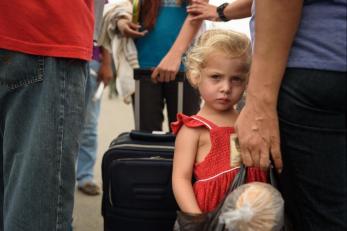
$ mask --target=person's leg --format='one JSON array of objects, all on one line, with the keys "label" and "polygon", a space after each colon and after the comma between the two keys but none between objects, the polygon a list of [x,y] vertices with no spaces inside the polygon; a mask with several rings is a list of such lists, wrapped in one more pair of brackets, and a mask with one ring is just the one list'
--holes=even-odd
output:
[{"label": "person's leg", "polygon": [[93,169],[95,164],[97,152],[97,132],[98,120],[100,112],[100,100],[93,100],[93,97],[98,85],[96,73],[98,72],[100,64],[96,61],[89,62],[91,71],[90,76],[87,81],[86,92],[86,101],[87,107],[85,120],[83,129],[80,140],[80,148],[78,153],[77,166],[77,178],[78,188],[83,192],[89,195],[96,195],[100,193],[100,189],[99,188],[94,181],[94,176]]},{"label": "person's leg", "polygon": [[[0,167],[0,231],[3,231],[3,201],[4,189],[3,178],[3,174],[2,167]],[[0,166],[3,166],[3,141],[3,117],[1,111],[0,112]],[[1,101],[1,90],[2,92],[1,85],[0,86],[0,108],[2,108]],[[0,65],[1,67],[1,63]]]},{"label": "person's leg", "polygon": [[[163,114],[163,109],[164,105],[162,91],[162,84],[158,83],[158,84],[153,83],[151,80],[145,79],[140,81],[140,130],[145,131],[162,131],[162,124],[164,119]],[[132,103],[134,104],[134,100]]]},{"label": "person's leg", "polygon": [[347,230],[346,219],[347,215],[346,156],[346,73],[298,69],[288,69],[284,78],[280,92],[278,104],[280,123],[282,158],[284,166],[280,177],[281,189],[285,200],[286,210],[290,218],[295,231],[338,231]]},{"label": "person's leg", "polygon": [[0,193],[3,198],[3,231],[35,231],[39,230],[66,231],[71,221],[73,205],[75,180],[75,160],[78,149],[78,139],[81,131],[84,111],[84,99],[87,70],[86,62],[79,60],[45,57],[29,55],[4,50],[0,50],[0,94],[1,116],[3,143],[1,149],[3,162],[2,167],[4,190]]},{"label": "person's leg", "polygon": [[[201,101],[200,96],[198,90],[193,88],[186,79],[184,82],[183,89],[183,113],[189,116],[192,115],[196,114],[199,110]],[[164,86],[164,95],[166,102],[168,118],[169,127],[171,131],[170,123],[172,122],[176,121],[177,108],[178,100],[177,102],[178,93],[177,95],[178,90],[177,83],[173,82],[169,83],[165,83]]]}]

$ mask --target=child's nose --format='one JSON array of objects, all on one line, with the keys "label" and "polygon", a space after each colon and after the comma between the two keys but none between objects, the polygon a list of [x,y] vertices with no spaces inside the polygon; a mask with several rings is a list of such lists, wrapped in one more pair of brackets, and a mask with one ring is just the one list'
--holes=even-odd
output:
[{"label": "child's nose", "polygon": [[221,91],[225,93],[229,93],[231,91],[231,87],[232,87],[230,82],[228,81],[224,81],[221,86]]}]

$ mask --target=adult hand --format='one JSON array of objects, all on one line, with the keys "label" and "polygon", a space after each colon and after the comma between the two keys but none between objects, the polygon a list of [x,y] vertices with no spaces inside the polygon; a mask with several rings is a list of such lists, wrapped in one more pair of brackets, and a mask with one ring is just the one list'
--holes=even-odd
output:
[{"label": "adult hand", "polygon": [[187,13],[191,15],[191,16],[190,20],[194,21],[195,20],[202,20],[219,21],[219,18],[216,9],[217,7],[208,3],[208,2],[200,0],[193,0],[191,6],[190,4],[187,8]]},{"label": "adult hand", "polygon": [[132,22],[128,19],[119,19],[117,22],[117,27],[120,32],[123,36],[128,37],[135,38],[142,37],[149,31],[145,30],[140,32],[139,29],[142,27],[138,24],[136,24]]},{"label": "adult hand", "polygon": [[[281,172],[282,168],[282,161],[280,147],[280,143],[278,119],[276,108],[267,105],[254,97],[251,99],[246,100],[246,105],[242,110],[235,124],[235,126],[238,137],[241,150],[242,161],[247,166],[255,166],[266,170],[269,166],[271,157],[278,172]],[[252,97],[248,95],[247,97]]]},{"label": "adult hand", "polygon": [[102,63],[99,69],[98,74],[98,81],[102,82],[107,86],[112,79],[113,77],[113,71],[111,65],[106,63]]},{"label": "adult hand", "polygon": [[156,83],[157,82],[169,82],[175,80],[177,72],[178,72],[181,62],[181,55],[170,51],[161,61],[157,67],[153,70],[151,77],[152,81]]}]

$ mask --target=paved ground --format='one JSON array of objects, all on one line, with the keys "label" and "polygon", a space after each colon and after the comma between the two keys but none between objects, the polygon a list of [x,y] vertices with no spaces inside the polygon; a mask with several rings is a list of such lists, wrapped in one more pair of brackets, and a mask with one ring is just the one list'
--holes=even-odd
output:
[{"label": "paved ground", "polygon": [[[131,106],[123,103],[121,99],[117,98],[108,99],[108,90],[107,88],[103,95],[101,107],[101,112],[99,120],[99,139],[98,154],[95,169],[95,179],[100,186],[102,185],[101,176],[101,164],[102,156],[112,139],[118,135],[119,133],[133,129],[133,118]],[[101,196],[88,196],[76,190],[75,198],[74,221],[74,231],[103,231],[103,223],[101,213]]]},{"label": "paved ground", "polygon": [[[133,117],[131,105],[124,104],[121,99],[117,98],[108,99],[108,90],[107,88],[103,95],[101,107],[101,112],[99,120],[99,139],[98,154],[95,169],[95,179],[100,186],[102,185],[101,176],[101,162],[103,154],[108,147],[113,138],[122,132],[128,131],[134,128],[133,121]],[[74,231],[103,231],[103,220],[101,214],[101,196],[87,196],[77,190],[76,189],[75,197],[74,220]],[[167,122],[163,123],[167,125]]]}]

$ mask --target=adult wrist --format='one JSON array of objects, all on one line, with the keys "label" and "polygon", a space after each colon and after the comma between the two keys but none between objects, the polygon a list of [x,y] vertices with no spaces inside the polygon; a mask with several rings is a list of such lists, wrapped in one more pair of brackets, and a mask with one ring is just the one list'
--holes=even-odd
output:
[{"label": "adult wrist", "polygon": [[229,20],[224,13],[225,8],[229,5],[228,3],[224,3],[222,4],[216,8],[216,10],[218,17],[220,21],[225,21],[223,22],[229,21]]},{"label": "adult wrist", "polygon": [[246,101],[252,102],[251,104],[261,107],[269,109],[271,108],[276,110],[278,98],[278,94],[275,92],[268,90],[270,91],[266,93],[262,93],[266,90],[262,89],[258,89],[247,89],[247,92]]}]

